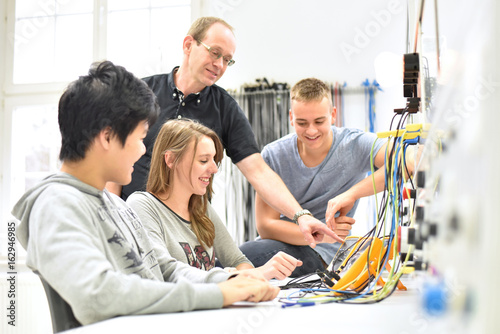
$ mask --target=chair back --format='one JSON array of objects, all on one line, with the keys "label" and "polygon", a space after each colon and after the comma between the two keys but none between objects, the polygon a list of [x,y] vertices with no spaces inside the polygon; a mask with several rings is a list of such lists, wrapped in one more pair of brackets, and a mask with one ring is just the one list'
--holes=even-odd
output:
[{"label": "chair back", "polygon": [[42,276],[37,273],[41,281],[45,291],[47,298],[50,310],[53,330],[54,333],[62,332],[63,331],[82,326],[79,322],[75,317],[72,310],[70,305],[54,290]]}]

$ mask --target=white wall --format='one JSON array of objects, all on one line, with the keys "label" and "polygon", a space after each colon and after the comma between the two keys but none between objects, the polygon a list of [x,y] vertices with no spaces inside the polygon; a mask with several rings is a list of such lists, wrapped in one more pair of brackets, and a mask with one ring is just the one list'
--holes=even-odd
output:
[{"label": "white wall", "polygon": [[[406,50],[407,1],[401,0],[350,1],[340,0],[311,0],[307,1],[291,0],[206,0],[202,10],[205,14],[222,17],[234,27],[237,39],[236,64],[227,70],[225,76],[218,82],[222,87],[236,89],[245,83],[255,83],[255,79],[265,77],[271,81],[286,82],[292,85],[300,79],[313,76],[329,82],[345,82],[352,87],[358,86],[366,79],[372,80],[376,78],[374,61],[382,53],[390,52],[401,59]],[[405,103],[402,92],[402,81],[397,80],[392,86],[383,86],[384,93],[377,95],[377,122],[379,131],[388,128],[393,109],[403,107]]]},{"label": "white wall", "polygon": [[[360,1],[330,0],[201,0],[200,15],[211,15],[221,17],[234,27],[237,40],[237,49],[234,57],[236,64],[228,69],[218,84],[227,89],[238,89],[245,83],[255,84],[255,79],[265,77],[271,82],[285,82],[291,85],[305,77],[316,77],[328,82],[346,82],[349,87],[358,87],[367,79],[371,82],[376,78],[384,91],[376,94],[376,131],[388,131],[394,108],[403,108],[407,101],[403,98],[402,77],[394,76],[384,79],[377,75],[375,61],[381,55],[389,55],[384,59],[392,61],[383,74],[399,70],[402,72],[402,55],[407,52],[406,44],[407,28],[407,0],[386,0]],[[361,128],[365,131],[365,110],[363,95],[356,97],[346,97],[345,126]],[[367,206],[372,204],[364,199],[360,203],[356,216],[357,223],[352,233],[356,235],[363,235],[371,223],[372,217],[367,215]],[[214,199],[217,211],[223,217],[225,201],[217,208],[218,198],[223,191],[218,188]],[[410,0],[410,14],[414,12],[415,0]]]}]

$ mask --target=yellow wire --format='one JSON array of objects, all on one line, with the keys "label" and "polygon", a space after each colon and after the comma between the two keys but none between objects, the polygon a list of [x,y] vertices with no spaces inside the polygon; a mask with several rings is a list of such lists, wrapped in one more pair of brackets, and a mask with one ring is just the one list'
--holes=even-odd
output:
[{"label": "yellow wire", "polygon": [[[408,180],[405,175],[405,163],[404,144],[402,139],[399,144],[400,156],[394,156],[397,151],[397,147],[394,147],[391,158],[389,152],[390,145],[387,145],[385,156],[385,172],[388,196],[394,198],[393,202],[387,199],[382,219],[379,219],[379,206],[378,199],[376,195],[376,186],[374,174],[374,150],[377,139],[375,140],[370,151],[370,158],[372,177],[372,181],[375,197],[375,203],[376,221],[375,223],[374,238],[383,226],[383,235],[386,235],[387,224],[385,224],[391,202],[394,207],[392,211],[395,216],[395,221],[399,222],[399,188],[394,186],[397,181],[394,177],[395,166],[398,161],[401,169],[402,184],[406,184]],[[392,244],[387,246],[388,257],[392,249],[393,259],[390,263],[392,264],[384,284],[378,291],[376,287],[377,282],[374,282],[373,292],[369,292],[364,296],[360,298],[349,300],[349,302],[356,303],[365,303],[369,301],[377,301],[387,297],[393,290],[403,273],[409,259],[412,248],[411,244],[409,250],[399,269],[396,272],[397,262],[399,257],[397,250],[399,240],[396,235],[393,239]],[[308,301],[323,302],[336,301],[346,299],[335,295],[331,293],[319,294],[313,296],[300,298],[299,301]],[[378,257],[379,262],[376,268],[375,278],[379,278],[379,273],[386,269],[382,267],[383,263],[379,260],[382,258],[383,246]],[[360,278],[361,272],[356,278],[346,285],[348,286],[356,282]],[[370,242],[369,258],[370,258],[373,243]],[[410,217],[413,217],[413,209],[410,204]],[[371,270],[370,265],[367,265],[370,275]],[[398,130],[394,139],[398,136],[400,130]],[[408,199],[410,198],[408,188],[407,190]],[[405,130],[402,135],[404,139],[406,131]],[[414,223],[410,219],[410,226]],[[390,137],[387,142],[390,143],[391,139]],[[388,173],[390,166],[392,171]],[[369,283],[366,288],[370,287]],[[380,222],[383,222],[382,227]]]}]

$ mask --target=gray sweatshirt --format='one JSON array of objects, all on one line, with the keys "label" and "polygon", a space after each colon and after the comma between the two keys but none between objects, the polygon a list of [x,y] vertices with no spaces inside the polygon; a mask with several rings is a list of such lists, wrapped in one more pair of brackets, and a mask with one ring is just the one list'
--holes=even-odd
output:
[{"label": "gray sweatshirt", "polygon": [[121,315],[149,314],[223,307],[223,298],[221,291],[215,283],[227,280],[229,274],[217,268],[206,272],[191,267],[172,258],[168,253],[158,254],[153,250],[147,234],[135,212],[118,197],[105,190],[101,191],[65,173],[57,173],[47,178],[35,187],[27,191],[14,207],[12,213],[20,222],[17,233],[18,240],[27,251],[27,265],[42,276],[71,306],[76,318],[84,325]]}]

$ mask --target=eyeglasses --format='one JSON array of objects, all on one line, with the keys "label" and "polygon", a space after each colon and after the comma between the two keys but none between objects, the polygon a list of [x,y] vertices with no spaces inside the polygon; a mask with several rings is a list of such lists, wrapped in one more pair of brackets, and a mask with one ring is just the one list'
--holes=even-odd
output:
[{"label": "eyeglasses", "polygon": [[213,60],[217,60],[221,58],[222,57],[225,65],[230,66],[234,65],[235,61],[234,59],[230,59],[227,57],[223,57],[222,53],[219,51],[208,46],[199,40],[196,41],[198,42],[206,48],[210,55]]}]

